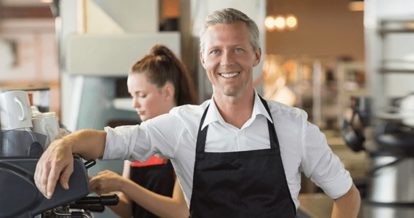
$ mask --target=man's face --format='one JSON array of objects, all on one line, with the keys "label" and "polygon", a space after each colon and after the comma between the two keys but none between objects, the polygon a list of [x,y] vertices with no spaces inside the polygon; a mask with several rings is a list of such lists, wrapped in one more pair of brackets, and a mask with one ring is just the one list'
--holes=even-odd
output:
[{"label": "man's face", "polygon": [[260,49],[254,50],[250,42],[250,35],[246,24],[240,22],[230,24],[217,24],[209,27],[205,33],[204,37],[204,48],[200,55],[201,62],[207,73],[209,79],[212,84],[215,96],[220,95],[218,96],[240,97],[253,90],[252,73],[253,67],[259,63],[260,59]]}]

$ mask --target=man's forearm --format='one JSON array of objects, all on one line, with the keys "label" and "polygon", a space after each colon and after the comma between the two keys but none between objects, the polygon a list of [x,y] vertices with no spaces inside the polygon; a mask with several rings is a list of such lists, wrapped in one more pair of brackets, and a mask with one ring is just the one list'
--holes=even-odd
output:
[{"label": "man's forearm", "polygon": [[359,192],[355,185],[352,185],[351,189],[343,196],[335,200],[333,205],[332,214],[331,218],[356,218],[358,215],[360,207],[361,201]]},{"label": "man's forearm", "polygon": [[80,130],[66,136],[62,139],[64,143],[70,145],[72,149],[72,153],[77,154],[81,156],[86,159],[93,159],[102,158],[104,152],[106,139],[106,132],[102,131],[92,130]]}]

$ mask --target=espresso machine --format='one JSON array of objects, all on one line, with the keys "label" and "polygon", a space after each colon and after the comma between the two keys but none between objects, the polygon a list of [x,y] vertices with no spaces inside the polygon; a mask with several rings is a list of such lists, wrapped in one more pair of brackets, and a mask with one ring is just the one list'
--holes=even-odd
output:
[{"label": "espresso machine", "polygon": [[95,160],[89,161],[85,161],[78,157],[74,157],[74,170],[69,181],[70,190],[64,190],[59,182],[51,199],[45,198],[38,190],[34,182],[34,174],[38,160],[45,148],[46,136],[32,131],[31,113],[28,98],[26,93],[22,91],[11,91],[9,92],[0,92],[0,191],[0,217],[20,218],[33,217],[92,217],[92,212],[103,212],[106,205],[115,205],[119,202],[117,195],[99,196],[93,196],[89,195],[87,169],[95,164]]},{"label": "espresso machine", "polygon": [[92,162],[88,161],[84,163],[81,158],[75,156],[74,163],[74,170],[69,181],[70,190],[64,190],[58,182],[56,189],[51,199],[45,198],[38,190],[34,183],[33,177],[38,157],[0,157],[0,193],[2,193],[0,197],[0,217],[20,218],[41,217],[92,217],[92,212],[103,212],[106,205],[115,205],[119,202],[117,195],[97,196],[89,196],[87,168],[93,165],[94,161]]},{"label": "espresso machine", "polygon": [[[43,218],[41,217],[50,218],[89,217],[93,217],[92,213],[96,212],[100,213],[105,211],[105,206],[113,205],[117,205],[119,200],[117,195],[95,196],[89,195],[88,184],[88,177],[87,168],[92,167],[96,161],[88,161],[84,162],[80,157],[74,157],[74,170],[69,181],[70,190],[64,190],[59,182],[51,199],[46,198],[38,191],[33,179],[36,166],[39,157],[36,153],[28,156],[0,156],[0,217],[11,218],[28,218],[32,217]],[[2,134],[0,131],[0,148],[2,145]]]}]

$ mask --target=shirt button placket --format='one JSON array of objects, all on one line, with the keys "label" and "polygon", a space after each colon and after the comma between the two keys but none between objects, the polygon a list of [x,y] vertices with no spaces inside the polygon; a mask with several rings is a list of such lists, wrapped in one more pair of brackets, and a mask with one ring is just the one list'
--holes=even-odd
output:
[{"label": "shirt button placket", "polygon": [[242,130],[237,130],[236,139],[235,138],[237,149],[237,151],[240,151],[242,149],[242,145],[241,141],[242,143],[241,137],[242,139],[241,135],[242,137]]}]

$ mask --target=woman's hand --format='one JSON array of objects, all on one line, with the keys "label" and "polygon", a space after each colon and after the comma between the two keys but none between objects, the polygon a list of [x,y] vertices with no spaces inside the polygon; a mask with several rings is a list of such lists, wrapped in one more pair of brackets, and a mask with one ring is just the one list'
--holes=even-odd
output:
[{"label": "woman's hand", "polygon": [[111,192],[120,191],[121,191],[122,185],[126,183],[128,179],[127,179],[112,171],[106,170],[100,172],[89,180],[89,187],[90,191],[95,192],[98,194],[103,194]]}]

